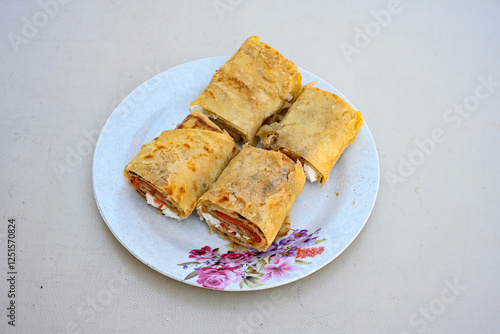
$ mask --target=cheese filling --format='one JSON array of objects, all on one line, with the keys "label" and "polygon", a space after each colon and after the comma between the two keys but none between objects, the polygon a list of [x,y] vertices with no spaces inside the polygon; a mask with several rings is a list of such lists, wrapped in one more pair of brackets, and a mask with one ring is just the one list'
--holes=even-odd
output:
[{"label": "cheese filling", "polygon": [[206,222],[213,227],[216,228],[220,227],[220,220],[209,214],[204,212],[202,212],[202,215]]},{"label": "cheese filling", "polygon": [[197,105],[192,105],[194,106],[189,106],[189,108],[191,112],[196,111],[204,113],[203,112],[203,108],[201,106]]},{"label": "cheese filling", "polygon": [[[191,112],[197,111],[202,113],[208,116],[204,109],[201,106],[197,105],[193,105],[188,107]],[[218,117],[214,115],[208,117],[210,117],[210,119],[214,120],[218,119]]]},{"label": "cheese filling", "polygon": [[[202,212],[202,215],[205,220],[208,224],[210,227],[221,229],[221,221],[217,218],[208,213]],[[241,234],[236,231],[234,231],[227,227],[227,231],[237,238],[241,238],[241,237],[247,240],[251,240],[251,239],[244,235],[239,235]]]},{"label": "cheese filling", "polygon": [[[162,203],[159,203],[155,202],[155,197],[148,193],[146,193],[146,195],[147,203],[156,208],[157,208],[162,211],[163,215],[164,215],[170,218],[179,219],[179,216],[170,208]],[[162,207],[163,205],[163,208],[159,208]]]},{"label": "cheese filling", "polygon": [[305,175],[308,180],[313,183],[320,179],[320,175],[311,167],[306,163],[304,163],[303,167]]}]

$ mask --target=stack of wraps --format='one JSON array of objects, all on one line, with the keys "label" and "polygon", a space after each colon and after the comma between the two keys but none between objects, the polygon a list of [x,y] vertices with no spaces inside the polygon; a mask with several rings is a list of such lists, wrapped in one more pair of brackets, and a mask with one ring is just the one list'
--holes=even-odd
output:
[{"label": "stack of wraps", "polygon": [[[265,252],[277,236],[285,235],[290,228],[290,209],[303,189],[306,177],[312,182],[319,181],[322,185],[328,181],[330,172],[342,153],[355,139],[363,123],[361,114],[335,94],[313,87],[313,83],[302,87],[300,74],[296,66],[273,48],[261,42],[256,35],[247,39],[236,53],[215,73],[206,89],[190,104],[191,114],[173,130],[164,131],[156,138],[143,146],[137,155],[125,168],[124,175],[132,187],[150,204],[167,216],[180,220],[189,216],[195,208],[210,229],[231,242]],[[235,146],[234,140],[245,142],[241,151]],[[262,149],[254,147],[259,136],[262,140]]]}]

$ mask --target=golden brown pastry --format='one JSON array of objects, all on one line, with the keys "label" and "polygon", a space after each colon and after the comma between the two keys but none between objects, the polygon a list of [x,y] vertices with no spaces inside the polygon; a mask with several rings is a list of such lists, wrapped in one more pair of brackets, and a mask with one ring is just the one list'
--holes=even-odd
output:
[{"label": "golden brown pastry", "polygon": [[213,123],[204,115],[200,113],[192,113],[174,130],[165,131],[152,141],[144,145],[136,156],[125,168],[124,175],[129,184],[151,205],[157,208],[166,216],[180,220],[184,219],[192,213],[199,198],[218,177],[230,161],[239,151],[232,138]]},{"label": "golden brown pastry", "polygon": [[256,148],[245,144],[241,152],[233,159],[222,173],[219,178],[200,199],[197,205],[197,211],[201,219],[206,221],[210,229],[215,231],[224,238],[241,245],[263,251],[269,247],[279,232],[286,233],[290,226],[289,212],[293,204],[301,192],[305,182],[305,176],[300,163],[292,160],[282,153]]},{"label": "golden brown pastry", "polygon": [[248,142],[253,145],[257,143],[256,133],[265,120],[277,113],[290,104],[301,90],[301,75],[296,67],[292,62],[281,55],[278,51],[259,40],[258,36],[252,36],[245,41],[237,52],[215,73],[207,87],[190,106],[191,111],[201,111],[208,115],[217,125],[226,130],[238,141]]},{"label": "golden brown pastry", "polygon": [[221,133],[224,133],[224,131],[211,121],[207,116],[202,113],[197,111],[193,111],[180,123],[177,125],[176,129],[201,129],[213,131]]},{"label": "golden brown pastry", "polygon": [[310,84],[306,86],[280,122],[262,126],[258,133],[262,140],[261,145],[265,148],[280,151],[292,158],[302,162],[306,176],[311,182],[320,181],[322,185],[328,181],[330,172],[342,153],[355,139],[359,130],[363,124],[362,115],[342,99],[335,94],[316,88]]}]

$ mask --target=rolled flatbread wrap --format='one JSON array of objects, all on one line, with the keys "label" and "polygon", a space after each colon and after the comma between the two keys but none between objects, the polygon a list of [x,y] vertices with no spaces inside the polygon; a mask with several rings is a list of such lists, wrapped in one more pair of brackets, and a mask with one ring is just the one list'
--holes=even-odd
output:
[{"label": "rolled flatbread wrap", "polygon": [[204,115],[200,113],[192,113],[185,121],[178,125],[178,129],[165,131],[152,141],[142,146],[139,152],[124,170],[125,179],[149,204],[157,208],[160,212],[169,217],[181,220],[189,216],[194,209],[199,198],[218,177],[230,161],[239,151],[231,137],[215,125]]},{"label": "rolled flatbread wrap", "polygon": [[245,41],[240,48],[213,76],[207,87],[190,105],[190,109],[204,112],[219,126],[229,132],[236,141],[248,142],[253,145],[257,143],[256,133],[265,120],[289,105],[301,90],[301,75],[296,66],[276,50],[260,41],[258,36],[252,36]]},{"label": "rolled flatbread wrap", "polygon": [[312,86],[312,84],[307,84],[301,93],[280,122],[262,126],[258,133],[263,148],[281,151],[293,159],[302,162],[306,176],[311,182],[320,181],[322,185],[328,181],[330,172],[342,153],[355,139],[359,130],[363,124],[362,114],[355,110],[339,96]]},{"label": "rolled flatbread wrap", "polygon": [[206,221],[210,230],[215,231],[221,236],[226,239],[240,245],[262,251],[266,250],[272,243],[279,232],[286,233],[289,229],[290,220],[289,215],[290,209],[302,190],[305,182],[305,176],[300,163],[292,160],[282,153],[253,147],[246,143],[240,152],[228,165],[219,178],[199,200],[197,206],[197,211],[201,219]]}]

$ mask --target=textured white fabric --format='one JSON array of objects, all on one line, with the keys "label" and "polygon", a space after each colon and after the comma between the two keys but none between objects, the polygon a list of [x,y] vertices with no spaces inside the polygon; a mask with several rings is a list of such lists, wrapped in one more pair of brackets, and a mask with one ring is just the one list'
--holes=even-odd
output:
[{"label": "textured white fabric", "polygon": [[[500,51],[500,4],[495,1],[312,1],[192,1],[66,1],[46,0],[27,2],[7,0],[0,3],[0,140],[2,187],[0,194],[0,333],[484,333],[500,333],[500,228],[498,223],[500,194],[500,68],[498,58]],[[323,269],[294,283],[270,290],[237,293],[219,292],[193,287],[163,276],[135,259],[113,236],[99,214],[93,195],[91,173],[93,148],[104,122],[124,96],[151,76],[179,64],[206,57],[232,54],[246,37],[257,34],[301,67],[329,81],[360,109],[373,134],[379,152],[381,180],[377,203],[365,228],[348,249]],[[8,326],[7,219],[16,219],[16,327]]]}]

